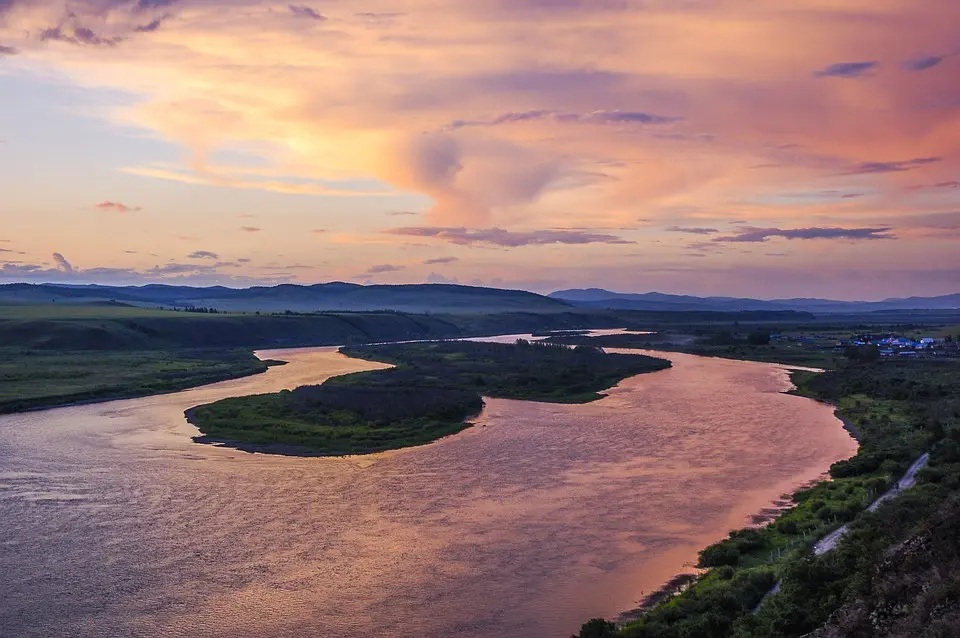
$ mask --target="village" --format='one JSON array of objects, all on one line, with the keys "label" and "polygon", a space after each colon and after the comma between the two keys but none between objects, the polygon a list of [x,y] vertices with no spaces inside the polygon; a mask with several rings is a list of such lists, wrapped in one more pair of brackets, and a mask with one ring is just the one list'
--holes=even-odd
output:
[{"label": "village", "polygon": [[797,346],[843,354],[852,348],[875,348],[881,358],[909,358],[930,359],[947,357],[952,358],[960,357],[960,336],[955,337],[949,334],[939,335],[917,335],[909,336],[893,333],[881,334],[859,333],[846,338],[838,338],[838,334],[791,333],[793,334],[773,334],[770,338],[772,342],[787,342]]}]

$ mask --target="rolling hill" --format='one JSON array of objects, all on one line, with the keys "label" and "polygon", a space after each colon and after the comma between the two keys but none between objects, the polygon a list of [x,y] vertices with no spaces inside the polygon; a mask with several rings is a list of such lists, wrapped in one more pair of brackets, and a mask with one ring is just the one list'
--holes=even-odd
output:
[{"label": "rolling hill", "polygon": [[469,314],[519,311],[548,313],[569,311],[571,307],[567,302],[524,291],[442,284],[402,285],[362,285],[338,282],[306,286],[288,284],[242,289],[215,287],[198,288],[183,286],[155,285],[120,287],[94,285],[72,286],[49,284],[14,284],[0,285],[0,303],[34,304],[45,303],[87,304],[112,302],[137,306],[174,308],[203,307],[224,311],[265,312],[366,311],[389,310],[411,313],[440,313]]}]

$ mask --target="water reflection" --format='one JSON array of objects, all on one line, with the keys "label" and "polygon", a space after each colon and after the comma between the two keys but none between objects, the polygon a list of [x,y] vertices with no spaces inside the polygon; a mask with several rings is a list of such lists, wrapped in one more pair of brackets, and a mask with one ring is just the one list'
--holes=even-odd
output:
[{"label": "water reflection", "polygon": [[785,372],[777,366],[673,355],[674,369],[627,380],[602,401],[578,407],[491,399],[474,429],[421,448],[343,459],[304,459],[257,455],[193,444],[182,410],[220,397],[271,391],[377,365],[344,358],[328,348],[261,353],[292,362],[262,375],[172,395],[0,417],[0,627],[10,636],[492,636],[568,636],[586,617],[618,614],[695,558],[697,549],[739,525],[790,488],[818,476],[832,461],[852,455],[855,445],[826,406],[780,393],[789,386]]}]

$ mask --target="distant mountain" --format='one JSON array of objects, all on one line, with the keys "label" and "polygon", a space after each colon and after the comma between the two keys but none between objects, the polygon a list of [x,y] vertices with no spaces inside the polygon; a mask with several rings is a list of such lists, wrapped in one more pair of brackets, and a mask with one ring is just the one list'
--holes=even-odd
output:
[{"label": "distant mountain", "polygon": [[728,297],[702,297],[664,294],[655,292],[638,294],[630,293],[618,293],[596,288],[558,291],[550,294],[551,298],[566,301],[576,306],[597,309],[643,310],[652,311],[722,311],[791,310],[824,314],[831,313],[854,313],[905,310],[960,310],[960,293],[935,297],[892,298],[877,302],[852,302],[810,298],[764,300]]},{"label": "distant mountain", "polygon": [[571,310],[567,302],[524,291],[442,284],[402,285],[362,285],[338,282],[306,286],[289,284],[266,287],[235,289],[220,286],[200,288],[184,286],[155,285],[116,287],[95,285],[19,284],[0,285],[0,303],[100,303],[109,301],[148,307],[209,307],[228,311],[301,312],[324,311],[360,311],[391,310],[415,313],[452,313],[467,314],[517,311],[530,312],[559,312]]}]

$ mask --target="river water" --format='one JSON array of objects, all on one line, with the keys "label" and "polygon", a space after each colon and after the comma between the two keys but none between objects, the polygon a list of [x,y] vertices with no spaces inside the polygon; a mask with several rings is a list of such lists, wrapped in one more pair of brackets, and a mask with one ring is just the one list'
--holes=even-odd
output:
[{"label": "river water", "polygon": [[790,383],[779,366],[670,354],[674,368],[626,380],[601,401],[585,405],[557,405],[489,399],[476,427],[428,446],[362,457],[317,459],[268,456],[193,444],[183,410],[216,399],[315,383],[331,375],[377,367],[321,348],[260,353],[291,362],[264,374],[164,396],[0,417],[0,635],[50,637],[447,637],[564,638],[591,616],[616,616],[696,559],[697,549],[721,537],[797,485],[818,477],[833,461],[852,455],[857,447],[827,406],[781,393]]}]

